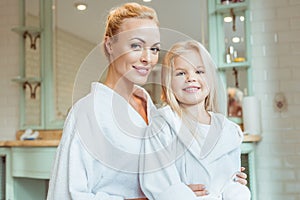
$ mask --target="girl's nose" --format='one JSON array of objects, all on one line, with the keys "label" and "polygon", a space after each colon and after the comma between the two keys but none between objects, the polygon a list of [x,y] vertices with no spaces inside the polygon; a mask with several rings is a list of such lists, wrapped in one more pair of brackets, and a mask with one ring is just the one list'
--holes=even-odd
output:
[{"label": "girl's nose", "polygon": [[189,73],[188,75],[187,73],[186,81],[189,82],[195,82],[196,81],[196,77],[193,75]]}]

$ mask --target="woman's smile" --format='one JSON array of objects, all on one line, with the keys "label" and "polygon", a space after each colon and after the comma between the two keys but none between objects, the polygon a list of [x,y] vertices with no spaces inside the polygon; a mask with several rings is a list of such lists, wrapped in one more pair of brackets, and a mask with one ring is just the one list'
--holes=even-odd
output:
[{"label": "woman's smile", "polygon": [[151,68],[146,67],[142,66],[133,66],[133,67],[139,74],[143,76],[147,76],[149,73]]}]

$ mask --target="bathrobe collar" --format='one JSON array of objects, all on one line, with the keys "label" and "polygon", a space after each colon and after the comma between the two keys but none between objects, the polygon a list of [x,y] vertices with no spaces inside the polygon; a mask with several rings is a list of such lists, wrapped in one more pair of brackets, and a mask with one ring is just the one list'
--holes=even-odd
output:
[{"label": "bathrobe collar", "polygon": [[[84,101],[80,107],[75,108],[78,113],[76,116],[76,130],[82,143],[90,154],[96,159],[106,166],[130,173],[138,173],[138,162],[140,150],[141,140],[147,127],[147,125],[143,119],[128,103],[124,98],[108,87],[100,83],[93,83],[91,93],[80,101]],[[143,88],[136,86],[136,87],[140,97],[143,93],[147,100],[148,119],[151,120],[150,114],[155,107],[149,95]]]},{"label": "bathrobe collar", "polygon": [[[211,118],[211,124],[203,146],[201,148],[189,128],[184,125],[180,117],[174,112],[173,112],[169,106],[165,106],[161,111],[162,115],[173,130],[177,135],[177,136],[188,149],[189,152],[199,161],[211,162],[219,158],[223,155],[226,154],[240,146],[243,138],[243,134],[238,126],[224,117],[222,114],[214,113],[210,112]],[[196,129],[197,132],[197,126]]]}]

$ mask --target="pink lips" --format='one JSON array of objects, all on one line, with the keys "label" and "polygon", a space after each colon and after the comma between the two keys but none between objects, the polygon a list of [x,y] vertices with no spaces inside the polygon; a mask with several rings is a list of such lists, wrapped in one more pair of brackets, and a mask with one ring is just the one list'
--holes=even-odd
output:
[{"label": "pink lips", "polygon": [[134,70],[135,68],[136,70],[140,75],[144,76],[148,75],[149,69],[149,68],[137,66],[133,66]]},{"label": "pink lips", "polygon": [[194,93],[199,91],[200,89],[200,87],[196,86],[190,86],[183,89],[183,90],[188,93]]}]

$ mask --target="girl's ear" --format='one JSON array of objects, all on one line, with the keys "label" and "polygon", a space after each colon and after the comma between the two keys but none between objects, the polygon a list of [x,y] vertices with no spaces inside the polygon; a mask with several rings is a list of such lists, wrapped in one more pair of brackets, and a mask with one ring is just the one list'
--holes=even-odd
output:
[{"label": "girl's ear", "polygon": [[104,39],[105,45],[105,47],[108,54],[111,54],[112,52],[112,40],[109,36],[105,36],[105,41]]}]

